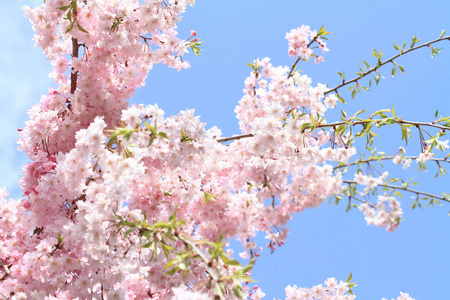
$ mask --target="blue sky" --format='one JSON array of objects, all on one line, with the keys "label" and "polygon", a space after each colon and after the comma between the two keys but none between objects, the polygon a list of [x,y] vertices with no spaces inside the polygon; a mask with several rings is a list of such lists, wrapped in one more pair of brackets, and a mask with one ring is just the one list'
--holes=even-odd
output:
[{"label": "blue sky", "polygon": [[[270,57],[274,65],[290,65],[294,62],[287,54],[286,32],[303,24],[319,29],[322,24],[331,31],[324,63],[319,65],[302,63],[299,67],[316,82],[336,86],[341,80],[335,72],[345,70],[348,77],[358,71],[358,64],[363,59],[373,63],[372,48],[383,50],[387,58],[395,54],[394,43],[409,42],[414,34],[424,42],[437,38],[443,29],[450,31],[450,3],[446,1],[314,1],[304,0],[266,1],[262,0],[230,1],[197,1],[196,6],[188,10],[180,24],[180,36],[188,38],[191,28],[204,40],[202,56],[189,55],[191,70],[178,72],[159,65],[151,72],[145,87],[137,91],[130,103],[156,103],[170,115],[187,108],[194,108],[208,127],[219,126],[226,136],[239,133],[234,108],[242,95],[243,81],[251,70],[246,64],[256,57]],[[330,276],[344,281],[351,271],[358,286],[354,290],[359,299],[397,298],[399,291],[407,292],[416,299],[447,299],[450,274],[450,220],[448,216],[450,204],[414,211],[409,208],[413,202],[406,193],[402,203],[405,220],[396,232],[388,233],[383,229],[367,226],[361,213],[357,209],[346,213],[344,203],[335,206],[324,203],[321,208],[306,211],[295,216],[290,224],[291,232],[285,245],[272,254],[265,250],[254,269],[254,277],[269,299],[285,297],[283,289],[288,283],[308,287],[321,283]],[[21,5],[39,5],[41,1],[13,0],[0,3],[0,89],[0,123],[1,133],[0,186],[5,186],[15,200],[21,196],[18,181],[21,167],[26,161],[25,155],[16,150],[17,128],[22,128],[26,119],[26,110],[37,101],[52,83],[48,76],[51,67],[38,48],[33,48],[31,25],[22,15]],[[392,79],[389,68],[381,72],[386,78],[370,91],[359,95],[353,100],[347,95],[347,105],[337,107],[351,113],[364,109],[373,111],[394,106],[397,114],[408,120],[432,121],[437,108],[440,115],[450,116],[450,102],[448,98],[450,55],[450,44],[447,40],[437,46],[444,48],[439,56],[431,59],[429,49],[422,49],[402,58],[399,62],[406,70]],[[424,174],[418,173],[415,163],[406,173],[388,162],[384,166],[393,174],[407,179],[414,176],[421,184],[415,188],[434,193],[450,192],[448,176],[434,180],[435,168]],[[402,147],[400,129],[394,127],[381,131],[377,143],[379,150],[390,154]],[[409,155],[417,155],[420,151],[417,133],[413,131],[413,139],[407,149]],[[330,122],[335,119],[336,113],[332,112],[326,119]]]}]

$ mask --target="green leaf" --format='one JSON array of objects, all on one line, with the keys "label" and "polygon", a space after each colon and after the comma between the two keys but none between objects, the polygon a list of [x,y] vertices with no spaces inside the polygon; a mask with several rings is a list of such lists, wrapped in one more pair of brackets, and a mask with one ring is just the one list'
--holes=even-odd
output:
[{"label": "green leaf", "polygon": [[439,54],[439,51],[443,49],[442,48],[436,49],[438,48],[434,48],[430,46],[432,53],[431,52],[431,56],[433,59],[435,54]]},{"label": "green leaf", "polygon": [[305,129],[310,127],[311,125],[311,123],[307,122],[305,123],[303,123],[300,128],[300,132],[303,132]]},{"label": "green leaf", "polygon": [[60,244],[61,244],[61,243],[64,239],[64,237],[60,234],[62,233],[58,233],[57,243]]},{"label": "green leaf", "polygon": [[408,42],[404,42],[402,46],[401,53],[403,53],[403,51],[407,43]]},{"label": "green leaf", "polygon": [[233,290],[235,294],[238,299],[242,299],[243,297],[242,289],[241,285],[235,284],[237,285],[233,285]]},{"label": "green leaf", "polygon": [[88,33],[88,31],[86,31],[77,21],[77,26],[78,30],[79,30],[85,33]]},{"label": "green leaf", "polygon": [[67,13],[67,20],[68,20],[72,23],[73,22],[72,19],[72,10],[69,10]]},{"label": "green leaf", "polygon": [[317,35],[319,37],[320,37],[333,33],[331,32],[327,32],[325,27],[321,26],[321,27],[318,32]]},{"label": "green leaf", "polygon": [[419,39],[414,35],[412,39],[411,49],[413,47],[415,47],[413,46],[421,40]]},{"label": "green leaf", "polygon": [[346,113],[346,112],[341,109],[341,113],[344,118],[348,118],[347,114]]},{"label": "green leaf", "polygon": [[337,95],[337,96],[339,100],[342,104],[346,104],[345,100],[338,94]]},{"label": "green leaf", "polygon": [[168,227],[168,223],[164,222],[160,221],[162,222],[158,222],[152,225],[152,227],[157,228],[161,228]]},{"label": "green leaf", "polygon": [[216,201],[218,200],[214,197],[217,197],[217,195],[215,195],[208,193],[204,191],[203,190],[204,194],[204,203],[206,203],[209,201],[207,200],[212,201]]},{"label": "green leaf", "polygon": [[444,30],[443,30],[440,35],[440,37],[441,39],[444,35],[446,31]]},{"label": "green leaf", "polygon": [[372,49],[373,51],[374,52],[370,54],[377,58],[379,59],[381,56],[376,49]]},{"label": "green leaf", "polygon": [[164,132],[160,132],[159,131],[158,136],[168,139],[168,137],[166,133]]},{"label": "green leaf", "polygon": [[71,23],[67,29],[65,33],[66,33],[70,32],[73,28],[74,23],[72,21]]},{"label": "green leaf", "polygon": [[354,116],[356,116],[360,114],[365,112],[367,110],[360,110],[353,115]]},{"label": "green leaf", "polygon": [[376,83],[377,86],[381,78],[380,74],[377,72],[377,75],[373,75],[373,77]]},{"label": "green leaf", "polygon": [[349,126],[345,124],[341,124],[343,125],[338,126],[336,130],[336,134],[340,135],[341,136],[343,135],[348,127]]},{"label": "green leaf", "polygon": [[179,268],[177,267],[175,267],[165,273],[167,275],[172,275],[176,273],[178,270],[179,272]]},{"label": "green leaf", "polygon": [[355,133],[355,137],[360,137],[364,136],[365,132],[364,128],[363,130],[362,130],[356,134]]},{"label": "green leaf", "polygon": [[350,282],[352,279],[352,272],[351,272],[346,281],[347,283],[351,283]]},{"label": "green leaf", "polygon": [[226,263],[227,265],[240,266],[242,265],[237,261],[232,259],[230,261],[229,259]]},{"label": "green leaf", "polygon": [[129,234],[135,230],[135,228],[133,227],[129,229],[124,233],[124,238],[126,238]]},{"label": "green leaf", "polygon": [[142,244],[142,248],[150,248],[152,246],[153,242],[154,241],[150,241],[148,242],[143,245]]},{"label": "green leaf", "polygon": [[193,41],[191,42],[190,45],[191,48],[195,55],[196,54],[198,56],[200,55],[200,51],[203,51],[198,47],[204,42],[199,40]]},{"label": "green leaf", "polygon": [[290,112],[292,119],[295,119],[295,114],[293,109],[292,108]]}]

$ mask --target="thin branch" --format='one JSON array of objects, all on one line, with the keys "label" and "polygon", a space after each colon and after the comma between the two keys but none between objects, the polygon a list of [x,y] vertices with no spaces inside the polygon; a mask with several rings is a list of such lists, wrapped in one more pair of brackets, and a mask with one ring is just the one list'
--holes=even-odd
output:
[{"label": "thin branch", "polygon": [[369,205],[370,207],[375,208],[377,207],[372,203],[366,200],[363,200],[358,198],[353,195],[348,195],[348,197],[352,198],[358,201]]},{"label": "thin branch", "polygon": [[[369,120],[354,121],[344,122],[345,121],[339,122],[330,123],[322,124],[315,124],[305,128],[302,130],[304,131],[313,126],[316,128],[326,128],[328,127],[335,128],[341,125],[346,125],[344,124],[353,125],[364,125],[372,122],[376,124],[382,121],[382,119],[378,119],[374,120],[371,119]],[[401,124],[408,124],[416,126],[425,126],[437,128],[443,131],[450,130],[450,126],[440,125],[433,122],[429,123],[410,121],[399,119],[394,123]],[[218,139],[217,138],[217,142],[222,143],[229,141],[252,137],[255,135],[253,134],[244,134],[242,135],[235,135],[235,136]]]},{"label": "thin branch", "polygon": [[[71,70],[71,89],[70,93],[73,94],[74,94],[75,90],[76,90],[77,84],[78,71],[74,72],[74,67],[72,67]],[[78,58],[79,53],[79,45],[77,39],[72,37],[72,46],[73,50],[72,54],[72,58]]]},{"label": "thin branch", "polygon": [[450,36],[444,36],[446,37],[439,38],[435,40],[420,45],[416,47],[413,47],[394,56],[389,59],[378,64],[377,65],[377,66],[370,69],[366,72],[364,73],[360,76],[348,81],[345,81],[341,84],[331,89],[328,90],[323,94],[326,95],[332,92],[335,92],[340,88],[349,84],[356,82],[366,76],[375,71],[376,71],[386,64],[392,62],[396,59],[403,55],[423,47],[427,47],[431,45],[432,44],[445,40],[449,40],[450,42]]},{"label": "thin branch", "polygon": [[[420,191],[411,189],[407,186],[399,186],[388,184],[378,184],[378,186],[383,187],[385,187],[393,189],[403,190],[409,192],[414,193],[417,195],[421,195],[436,199],[437,199],[448,202],[450,203],[450,200],[444,197],[425,192]],[[347,180],[343,180],[343,183],[346,183],[350,185],[353,184],[359,184],[355,181]]]},{"label": "thin branch", "polygon": [[388,184],[381,184],[380,186],[388,187],[388,188],[404,190],[409,192],[414,193],[417,195],[422,195],[448,202],[450,203],[450,200],[445,198],[445,197],[440,196],[429,193],[411,189],[408,187],[397,186]]},{"label": "thin branch", "polygon": [[225,296],[223,295],[220,283],[222,280],[220,277],[220,272],[216,269],[214,268],[212,263],[210,259],[208,259],[196,245],[195,243],[187,238],[186,238],[177,232],[176,233],[175,231],[174,236],[185,244],[185,246],[191,248],[196,254],[203,262],[207,271],[208,274],[210,275],[211,279],[215,286],[215,290],[219,299],[224,300]]},{"label": "thin branch", "polygon": [[222,143],[229,141],[242,139],[243,138],[253,137],[255,135],[253,134],[245,134],[241,135],[237,135],[232,137],[223,138],[219,139],[217,139],[217,142]]},{"label": "thin branch", "polygon": [[[293,72],[296,67],[296,66],[301,59],[301,56],[299,56],[291,68],[290,72],[289,73],[287,78],[289,79],[293,74]],[[315,36],[310,42],[307,46],[308,49],[316,40],[317,40],[318,36]]]},{"label": "thin branch", "polygon": [[[339,165],[333,168],[333,170],[339,169],[351,166],[356,165],[367,163],[375,161],[387,160],[391,160],[395,158],[396,155],[390,155],[392,156],[377,157],[369,158],[364,160],[358,159],[357,161],[350,163]],[[450,161],[446,158],[431,158],[428,160],[439,162],[439,161],[446,162],[450,163]],[[419,157],[413,156],[402,156],[403,159],[407,159],[414,160],[418,158]]]},{"label": "thin branch", "polygon": [[[78,71],[74,72],[74,67],[72,67],[71,70],[71,89],[70,93],[74,95],[75,89],[76,91],[77,83]],[[72,38],[72,59],[74,58],[78,58],[79,54],[79,50],[80,44],[79,44],[77,39],[73,37]],[[74,18],[73,22],[77,22],[77,13],[76,0],[75,2],[75,6],[73,10],[73,18]]]},{"label": "thin branch", "polygon": [[[384,119],[378,119],[374,120],[370,119],[369,120],[353,121],[343,122],[345,121],[339,122],[330,123],[322,124],[314,124],[310,126],[303,129],[303,131],[304,131],[313,126],[316,128],[323,128],[330,127],[335,128],[341,125],[364,125],[370,123],[374,123],[376,124],[382,121]],[[428,123],[411,121],[403,120],[400,117],[399,119],[395,121],[395,123],[400,124],[408,124],[416,126],[416,127],[425,126],[437,128],[443,131],[448,130],[450,130],[449,126],[442,125],[438,125],[434,122]],[[381,124],[384,125],[391,125],[389,124]]]},{"label": "thin branch", "polygon": [[7,265],[2,261],[4,260],[0,259],[1,266],[3,267],[5,274],[1,279],[0,277],[0,281],[2,281],[8,277],[8,275],[11,279],[15,279],[14,278],[11,273],[9,268],[10,266],[11,265]]}]

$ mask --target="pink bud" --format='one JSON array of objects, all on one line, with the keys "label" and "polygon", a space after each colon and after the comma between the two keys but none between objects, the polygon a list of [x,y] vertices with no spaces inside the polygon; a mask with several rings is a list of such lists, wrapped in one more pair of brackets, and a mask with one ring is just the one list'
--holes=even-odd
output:
[{"label": "pink bud", "polygon": [[26,200],[22,199],[21,203],[24,208],[28,210],[31,206],[31,203]]},{"label": "pink bud", "polygon": [[196,35],[196,31],[192,30],[190,31],[191,35],[191,36],[195,37]]}]

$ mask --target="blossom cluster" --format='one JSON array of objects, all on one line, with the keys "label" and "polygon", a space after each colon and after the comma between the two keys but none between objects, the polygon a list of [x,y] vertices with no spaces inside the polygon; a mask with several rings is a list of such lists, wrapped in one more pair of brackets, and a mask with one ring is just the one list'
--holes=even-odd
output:
[{"label": "blossom cluster", "polygon": [[328,50],[324,41],[318,37],[317,32],[310,30],[310,27],[306,25],[302,25],[302,26],[292,30],[286,34],[286,38],[289,44],[288,54],[293,57],[309,60],[313,55],[316,56],[315,62],[318,63],[323,62],[324,58],[321,56],[314,55],[313,51],[310,47],[310,43],[315,42],[317,43],[322,52],[327,52]]},{"label": "blossom cluster", "polygon": [[[244,95],[236,108],[240,128],[247,138],[237,138],[228,144],[223,143],[221,131],[215,127],[207,129],[192,109],[167,118],[158,106],[127,105],[136,87],[142,86],[153,64],[162,63],[176,69],[188,68],[189,64],[183,57],[191,42],[177,38],[176,25],[188,5],[194,5],[194,0],[120,0],[48,0],[40,7],[24,9],[36,32],[35,41],[41,47],[53,66],[52,76],[57,86],[28,111],[29,119],[20,135],[19,146],[32,159],[23,169],[20,183],[24,193],[20,201],[5,200],[6,191],[0,190],[0,259],[2,264],[0,294],[16,299],[171,299],[208,299],[214,291],[202,289],[209,278],[206,263],[198,260],[185,272],[166,273],[169,260],[186,246],[174,240],[167,241],[166,248],[150,247],[141,232],[116,230],[117,218],[125,220],[145,220],[151,224],[166,221],[173,215],[184,222],[180,232],[196,241],[210,241],[236,239],[243,244],[245,251],[241,256],[255,259],[263,249],[253,239],[260,232],[265,233],[272,250],[284,243],[289,230],[287,226],[292,214],[321,205],[325,199],[342,191],[342,174],[334,171],[331,163],[346,163],[356,152],[353,147],[334,147],[332,132],[300,129],[317,116],[326,124],[325,112],[336,105],[336,95],[324,96],[327,87],[321,83],[313,86],[310,78],[286,67],[274,67],[268,58],[254,61],[250,75],[245,81]],[[290,55],[307,59],[315,55],[317,63],[323,60],[312,52],[309,45],[316,42],[322,51],[327,51],[326,44],[307,25],[287,33]],[[330,279],[322,285],[310,289],[286,288],[287,299],[301,299],[309,296],[338,299],[353,299],[346,284]],[[388,197],[380,197],[376,213],[371,207],[361,206],[369,223],[394,229],[402,215],[398,202]],[[357,174],[354,180],[369,187],[380,182]],[[265,294],[257,288],[246,290],[250,299],[261,299]],[[225,274],[232,274],[233,268],[220,263],[216,266]],[[198,246],[207,254],[207,243]]]},{"label": "blossom cluster", "polygon": [[392,232],[397,228],[399,224],[402,219],[403,211],[400,206],[400,202],[396,200],[394,196],[379,195],[377,203],[374,207],[366,202],[360,205],[359,208],[364,214],[366,220],[369,225],[374,225],[380,227],[387,227],[387,231]]},{"label": "blossom cluster", "polygon": [[348,283],[340,280],[339,284],[335,278],[328,278],[324,283],[324,285],[320,284],[312,287],[313,288],[299,288],[295,285],[290,287],[290,285],[285,288],[286,296],[285,300],[308,299],[313,299],[330,300],[334,299],[345,300],[352,300],[356,298],[356,296],[349,293]]},{"label": "blossom cluster", "polygon": [[[351,300],[357,298],[350,289],[348,283],[340,280],[339,284],[335,278],[328,278],[323,285],[321,284],[314,286],[311,288],[299,288],[295,285],[291,286],[290,285],[285,288],[286,297],[285,300],[304,300],[308,299],[315,300]],[[400,296],[396,300],[415,300],[406,293],[400,292]],[[381,300],[387,300],[385,297]]]},{"label": "blossom cluster", "polygon": [[50,0],[39,7],[24,7],[25,14],[30,20],[36,33],[34,38],[37,46],[41,47],[53,67],[50,76],[54,78],[57,88],[49,90],[49,94],[42,96],[41,103],[34,105],[28,112],[29,119],[19,141],[19,147],[32,157],[41,149],[50,153],[66,152],[73,148],[75,141],[75,132],[88,126],[96,116],[104,116],[108,126],[117,126],[123,109],[128,106],[126,101],[133,95],[136,88],[144,85],[149,72],[155,64],[162,63],[177,70],[189,68],[189,62],[183,59],[183,55],[188,52],[190,41],[178,39],[177,24],[181,15],[189,4],[194,5],[194,0],[169,1],[169,6],[165,1],[155,0],[142,2],[137,0],[111,1],[105,0],[82,1],[70,0]]}]

